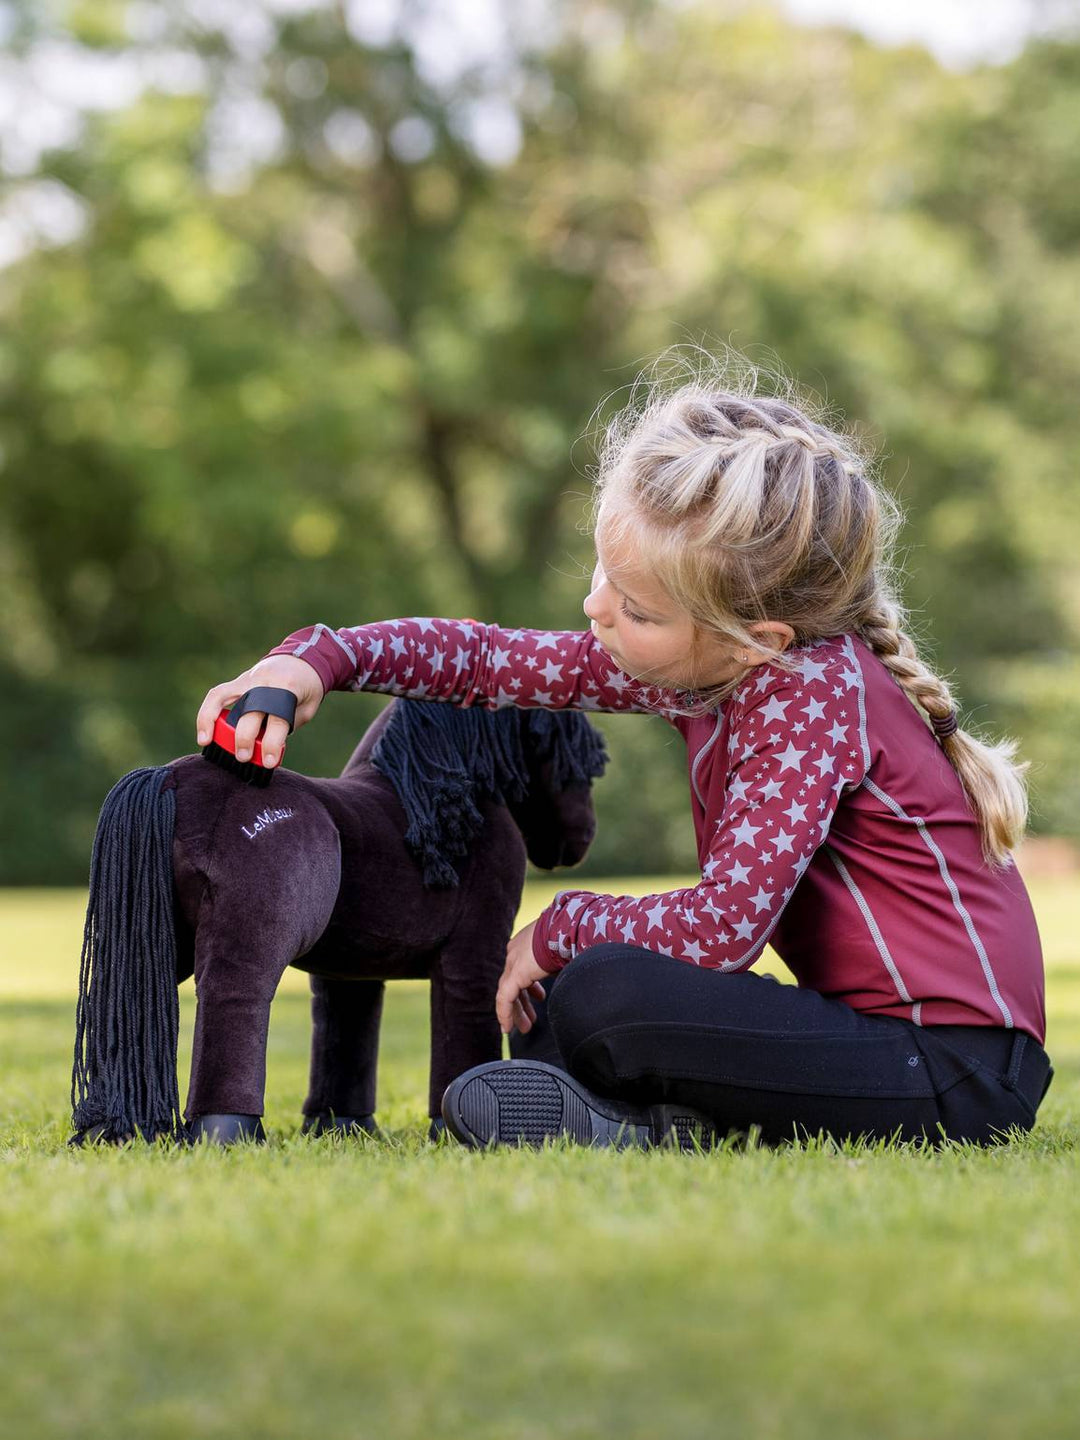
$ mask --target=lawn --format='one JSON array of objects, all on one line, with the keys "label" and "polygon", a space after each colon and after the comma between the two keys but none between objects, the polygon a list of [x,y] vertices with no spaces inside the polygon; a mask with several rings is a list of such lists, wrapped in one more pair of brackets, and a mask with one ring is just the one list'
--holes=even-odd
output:
[{"label": "lawn", "polygon": [[[311,1140],[298,1134],[307,1063],[306,976],[290,972],[273,1010],[265,1148],[67,1150],[74,989],[85,896],[71,891],[0,893],[0,1344],[0,1435],[21,1440],[225,1437],[266,1440],[541,1440],[856,1437],[861,1440],[1076,1436],[1080,1402],[1080,1183],[1080,945],[1074,932],[1080,889],[1074,881],[1030,882],[1048,963],[1049,1040],[1057,1074],[1032,1135],[999,1150],[807,1146],[700,1154],[591,1152],[571,1147],[483,1154],[424,1141],[427,993],[419,982],[389,988],[378,1105],[386,1140]],[[643,892],[688,882],[673,878],[589,882],[590,889]],[[180,1089],[184,1091],[194,1001],[184,986]],[[539,913],[557,886],[529,885],[520,923]]]}]

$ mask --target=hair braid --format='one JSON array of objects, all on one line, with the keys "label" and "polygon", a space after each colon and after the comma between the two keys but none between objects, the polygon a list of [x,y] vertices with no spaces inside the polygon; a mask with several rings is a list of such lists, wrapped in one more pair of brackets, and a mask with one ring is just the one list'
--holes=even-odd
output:
[{"label": "hair braid", "polygon": [[960,727],[950,686],[921,660],[915,645],[903,629],[903,611],[898,604],[880,591],[866,618],[854,627],[913,701],[925,711],[979,821],[983,857],[990,868],[1008,868],[1011,852],[1022,838],[1028,819],[1028,796],[1022,777],[1030,767],[1030,761],[1014,762],[1019,742],[1011,738],[992,744],[982,740]]}]

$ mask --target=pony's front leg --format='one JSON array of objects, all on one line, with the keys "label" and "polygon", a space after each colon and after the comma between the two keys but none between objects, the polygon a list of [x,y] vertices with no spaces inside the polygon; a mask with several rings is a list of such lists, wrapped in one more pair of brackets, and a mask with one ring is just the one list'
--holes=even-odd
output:
[{"label": "pony's front leg", "polygon": [[480,924],[464,925],[448,940],[432,967],[430,981],[431,1056],[429,1084],[429,1111],[432,1134],[442,1129],[441,1104],[443,1094],[452,1080],[473,1066],[499,1060],[502,1055],[502,1035],[495,1011],[495,994],[505,965],[508,928],[499,924],[496,916],[489,927],[486,915]]},{"label": "pony's front leg", "polygon": [[312,1033],[309,1092],[303,1107],[305,1132],[323,1133],[330,1130],[378,1132],[374,1119],[379,1035],[385,987],[382,980],[332,979],[314,974],[310,976],[312,996]]}]

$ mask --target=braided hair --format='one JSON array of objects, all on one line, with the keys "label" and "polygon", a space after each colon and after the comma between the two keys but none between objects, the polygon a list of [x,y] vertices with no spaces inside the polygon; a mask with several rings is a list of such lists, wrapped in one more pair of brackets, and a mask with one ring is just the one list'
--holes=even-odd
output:
[{"label": "braided hair", "polygon": [[765,645],[752,627],[765,621],[781,622],[792,629],[794,646],[853,631],[875,652],[939,739],[979,822],[983,855],[988,866],[1006,868],[1027,824],[1028,805],[1024,775],[1031,762],[1014,763],[1018,740],[984,741],[960,727],[951,686],[921,657],[901,595],[901,578],[894,545],[905,518],[897,500],[875,478],[871,455],[856,436],[837,430],[777,369],[766,372],[777,394],[761,393],[762,369],[728,346],[719,359],[697,348],[673,347],[637,378],[625,407],[602,429],[589,525],[606,547],[630,540],[639,562],[692,621],[696,638],[720,638],[746,667],[720,684],[696,692],[682,713],[700,715],[729,699],[755,664],[765,659],[790,674],[798,665],[792,656]]}]

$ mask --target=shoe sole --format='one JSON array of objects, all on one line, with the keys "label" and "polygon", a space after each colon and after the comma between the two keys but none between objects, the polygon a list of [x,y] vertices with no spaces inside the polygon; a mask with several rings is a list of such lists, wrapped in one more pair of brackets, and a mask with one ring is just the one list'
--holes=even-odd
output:
[{"label": "shoe sole", "polygon": [[586,1145],[647,1148],[671,1142],[686,1150],[708,1145],[719,1137],[710,1118],[684,1107],[665,1105],[638,1108],[597,1097],[563,1071],[542,1061],[511,1060],[486,1063],[463,1073],[448,1086],[441,1105],[446,1128],[462,1143],[479,1149],[501,1144],[540,1146],[545,1140],[565,1137]]}]

